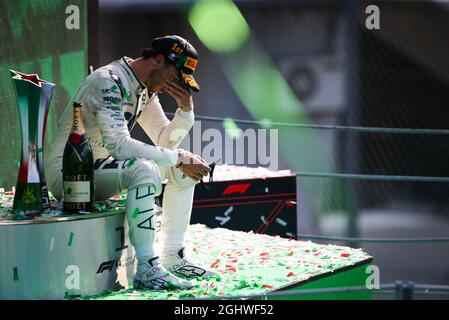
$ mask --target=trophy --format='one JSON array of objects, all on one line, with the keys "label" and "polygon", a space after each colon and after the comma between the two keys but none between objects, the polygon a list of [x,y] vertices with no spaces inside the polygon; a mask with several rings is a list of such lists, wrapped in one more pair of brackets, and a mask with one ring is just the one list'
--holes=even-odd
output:
[{"label": "trophy", "polygon": [[20,216],[27,217],[33,217],[50,211],[50,202],[44,173],[43,152],[46,121],[49,107],[55,85],[39,78],[38,74],[25,74],[10,69],[17,100],[21,129],[22,144],[21,157],[18,179],[16,186],[12,211]]}]

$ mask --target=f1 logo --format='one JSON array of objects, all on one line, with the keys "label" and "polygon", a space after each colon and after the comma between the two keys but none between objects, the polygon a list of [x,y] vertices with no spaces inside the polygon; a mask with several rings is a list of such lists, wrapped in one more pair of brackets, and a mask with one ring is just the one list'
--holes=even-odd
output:
[{"label": "f1 logo", "polygon": [[98,273],[102,273],[107,270],[112,271],[112,270],[116,264],[117,261],[115,260],[111,260],[109,261],[103,262],[99,267],[97,271],[97,275]]},{"label": "f1 logo", "polygon": [[246,193],[249,187],[250,187],[250,183],[245,183],[247,184],[234,184],[227,186],[223,193],[221,194],[226,195],[234,193]]}]

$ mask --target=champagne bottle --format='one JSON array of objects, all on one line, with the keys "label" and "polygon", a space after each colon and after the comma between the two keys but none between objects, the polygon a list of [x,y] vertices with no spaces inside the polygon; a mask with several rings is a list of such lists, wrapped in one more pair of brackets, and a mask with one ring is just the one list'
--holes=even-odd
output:
[{"label": "champagne bottle", "polygon": [[93,167],[93,153],[86,134],[82,117],[82,102],[74,102],[73,107],[73,121],[72,128],[63,153],[63,191],[64,195],[63,204],[63,210],[64,214],[78,214],[89,213],[95,211],[95,194]]}]

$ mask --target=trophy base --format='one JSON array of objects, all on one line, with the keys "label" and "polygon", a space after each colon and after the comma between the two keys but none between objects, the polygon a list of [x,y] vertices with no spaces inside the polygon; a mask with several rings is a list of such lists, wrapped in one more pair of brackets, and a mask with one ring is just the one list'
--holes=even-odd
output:
[{"label": "trophy base", "polygon": [[[16,185],[12,210],[13,213],[17,215],[17,218],[22,219],[29,219],[40,216],[44,211],[42,196],[42,183],[34,183],[24,182],[18,181]],[[47,196],[48,199],[48,193]]]},{"label": "trophy base", "polygon": [[11,211],[15,214],[17,220],[20,220],[33,219],[33,218],[41,216],[41,212],[39,211],[34,212],[32,211],[20,211],[15,210]]}]

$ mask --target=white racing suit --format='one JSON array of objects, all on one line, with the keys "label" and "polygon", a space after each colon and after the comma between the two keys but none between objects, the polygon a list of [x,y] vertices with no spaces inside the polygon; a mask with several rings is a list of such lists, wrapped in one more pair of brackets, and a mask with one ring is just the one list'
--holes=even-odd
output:
[{"label": "white racing suit", "polygon": [[[178,154],[175,150],[193,125],[194,119],[193,111],[187,112],[177,109],[173,120],[169,121],[165,115],[156,94],[149,96],[147,91],[128,64],[130,58],[124,57],[94,71],[81,85],[63,113],[52,141],[46,141],[45,158],[45,166],[48,188],[58,200],[63,197],[62,182],[62,155],[71,129],[73,118],[73,101],[83,101],[82,114],[87,135],[93,151],[95,165],[94,170],[96,200],[105,200],[112,196],[128,191],[127,204],[127,212],[130,240],[136,251],[137,257],[155,256],[153,247],[155,232],[154,197],[160,194],[162,187],[161,182],[166,180],[167,184],[164,191],[161,224],[162,229],[161,242],[166,250],[184,247],[184,237],[191,215],[194,187],[181,186],[176,183],[173,171],[178,160]],[[130,132],[137,120],[156,146],[152,146],[131,138]]]}]

